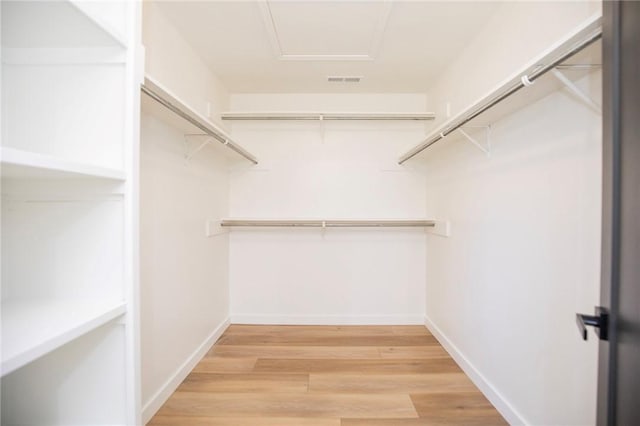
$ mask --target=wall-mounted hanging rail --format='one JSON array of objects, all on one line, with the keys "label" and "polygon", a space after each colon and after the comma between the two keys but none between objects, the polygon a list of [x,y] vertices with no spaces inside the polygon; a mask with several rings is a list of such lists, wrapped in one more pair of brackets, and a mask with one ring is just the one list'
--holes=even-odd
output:
[{"label": "wall-mounted hanging rail", "polygon": [[377,113],[355,112],[229,112],[220,114],[223,120],[247,121],[427,121],[435,119],[435,114],[430,112],[416,113]]},{"label": "wall-mounted hanging rail", "polygon": [[349,228],[366,227],[417,228],[424,228],[436,226],[436,221],[432,220],[332,220],[283,220],[261,219],[222,219],[219,225],[223,227],[302,227],[325,228]]},{"label": "wall-mounted hanging rail", "polygon": [[601,38],[602,32],[601,16],[595,16],[579,27],[573,34],[561,41],[505,82],[460,113],[438,127],[421,143],[405,153],[399,159],[397,163],[401,164],[414,157],[456,130],[460,129],[472,120],[521,89],[531,85],[540,77],[547,72],[558,67],[574,55]]},{"label": "wall-mounted hanging rail", "polygon": [[151,78],[147,76],[144,82],[141,86],[141,91],[156,101],[200,130],[206,135],[219,142],[236,153],[255,164],[258,164],[258,159],[232,140],[232,138],[221,129],[203,117],[174,95]]}]

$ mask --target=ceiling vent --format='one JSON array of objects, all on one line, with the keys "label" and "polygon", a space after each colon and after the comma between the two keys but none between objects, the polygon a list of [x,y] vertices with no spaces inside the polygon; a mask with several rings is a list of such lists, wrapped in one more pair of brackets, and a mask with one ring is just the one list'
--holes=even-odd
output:
[{"label": "ceiling vent", "polygon": [[358,76],[327,76],[327,81],[331,83],[358,83],[360,82],[362,77]]}]

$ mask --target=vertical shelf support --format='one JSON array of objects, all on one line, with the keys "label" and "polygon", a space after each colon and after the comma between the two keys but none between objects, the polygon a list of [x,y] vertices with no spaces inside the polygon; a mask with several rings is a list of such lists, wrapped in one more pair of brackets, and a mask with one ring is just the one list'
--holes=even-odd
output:
[{"label": "vertical shelf support", "polygon": [[567,88],[572,93],[599,114],[602,114],[602,110],[600,105],[595,102],[576,85],[570,80],[556,67],[552,69],[552,73],[558,80],[564,84]]},{"label": "vertical shelf support", "polygon": [[483,152],[489,157],[491,153],[491,147],[490,138],[491,126],[474,126],[479,127],[485,129],[485,146],[484,146],[474,138],[465,131],[461,126],[458,130],[466,139]]}]

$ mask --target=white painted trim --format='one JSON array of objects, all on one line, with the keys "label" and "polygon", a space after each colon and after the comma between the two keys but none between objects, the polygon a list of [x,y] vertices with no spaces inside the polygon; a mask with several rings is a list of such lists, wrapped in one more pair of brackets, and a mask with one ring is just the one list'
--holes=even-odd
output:
[{"label": "white painted trim", "polygon": [[425,315],[424,321],[424,325],[433,335],[465,373],[506,420],[511,425],[527,425],[532,423],[527,422],[524,418],[491,383],[471,362],[452,341],[448,339],[442,331]]},{"label": "white painted trim", "polygon": [[375,315],[368,316],[328,315],[274,315],[252,314],[231,314],[231,324],[249,324],[272,325],[423,325],[423,315]]},{"label": "white painted trim", "polygon": [[45,66],[81,64],[91,65],[98,64],[124,64],[127,62],[126,53],[122,48],[115,47],[69,48],[9,48],[3,47],[2,52],[2,63],[8,65],[41,65]]},{"label": "white painted trim", "polygon": [[214,330],[203,342],[168,379],[165,383],[147,402],[143,404],[142,413],[142,418],[143,424],[146,424],[168,399],[177,388],[198,363],[222,335],[230,325],[230,321],[228,318]]}]

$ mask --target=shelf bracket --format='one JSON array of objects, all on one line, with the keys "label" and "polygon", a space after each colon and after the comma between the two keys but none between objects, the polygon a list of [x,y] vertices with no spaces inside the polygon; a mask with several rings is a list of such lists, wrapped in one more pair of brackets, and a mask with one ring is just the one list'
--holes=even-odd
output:
[{"label": "shelf bracket", "polygon": [[[184,145],[184,152],[185,152],[184,156],[186,161],[188,162],[200,151],[207,145],[211,143],[212,138],[208,135],[200,134],[185,134],[183,139]],[[189,137],[207,137],[196,149],[190,150],[189,143]],[[229,142],[227,141],[225,145]]]},{"label": "shelf bracket", "polygon": [[485,129],[485,144],[484,146],[474,138],[467,133],[461,126],[458,130],[466,139],[483,152],[489,157],[491,153],[491,145],[490,140],[491,126],[467,126],[472,127],[481,128]]},{"label": "shelf bracket", "polygon": [[560,71],[556,68],[552,68],[552,73],[559,81],[565,85],[568,90],[590,107],[597,112],[601,114],[602,112],[601,106],[595,102],[576,85],[570,80]]}]

